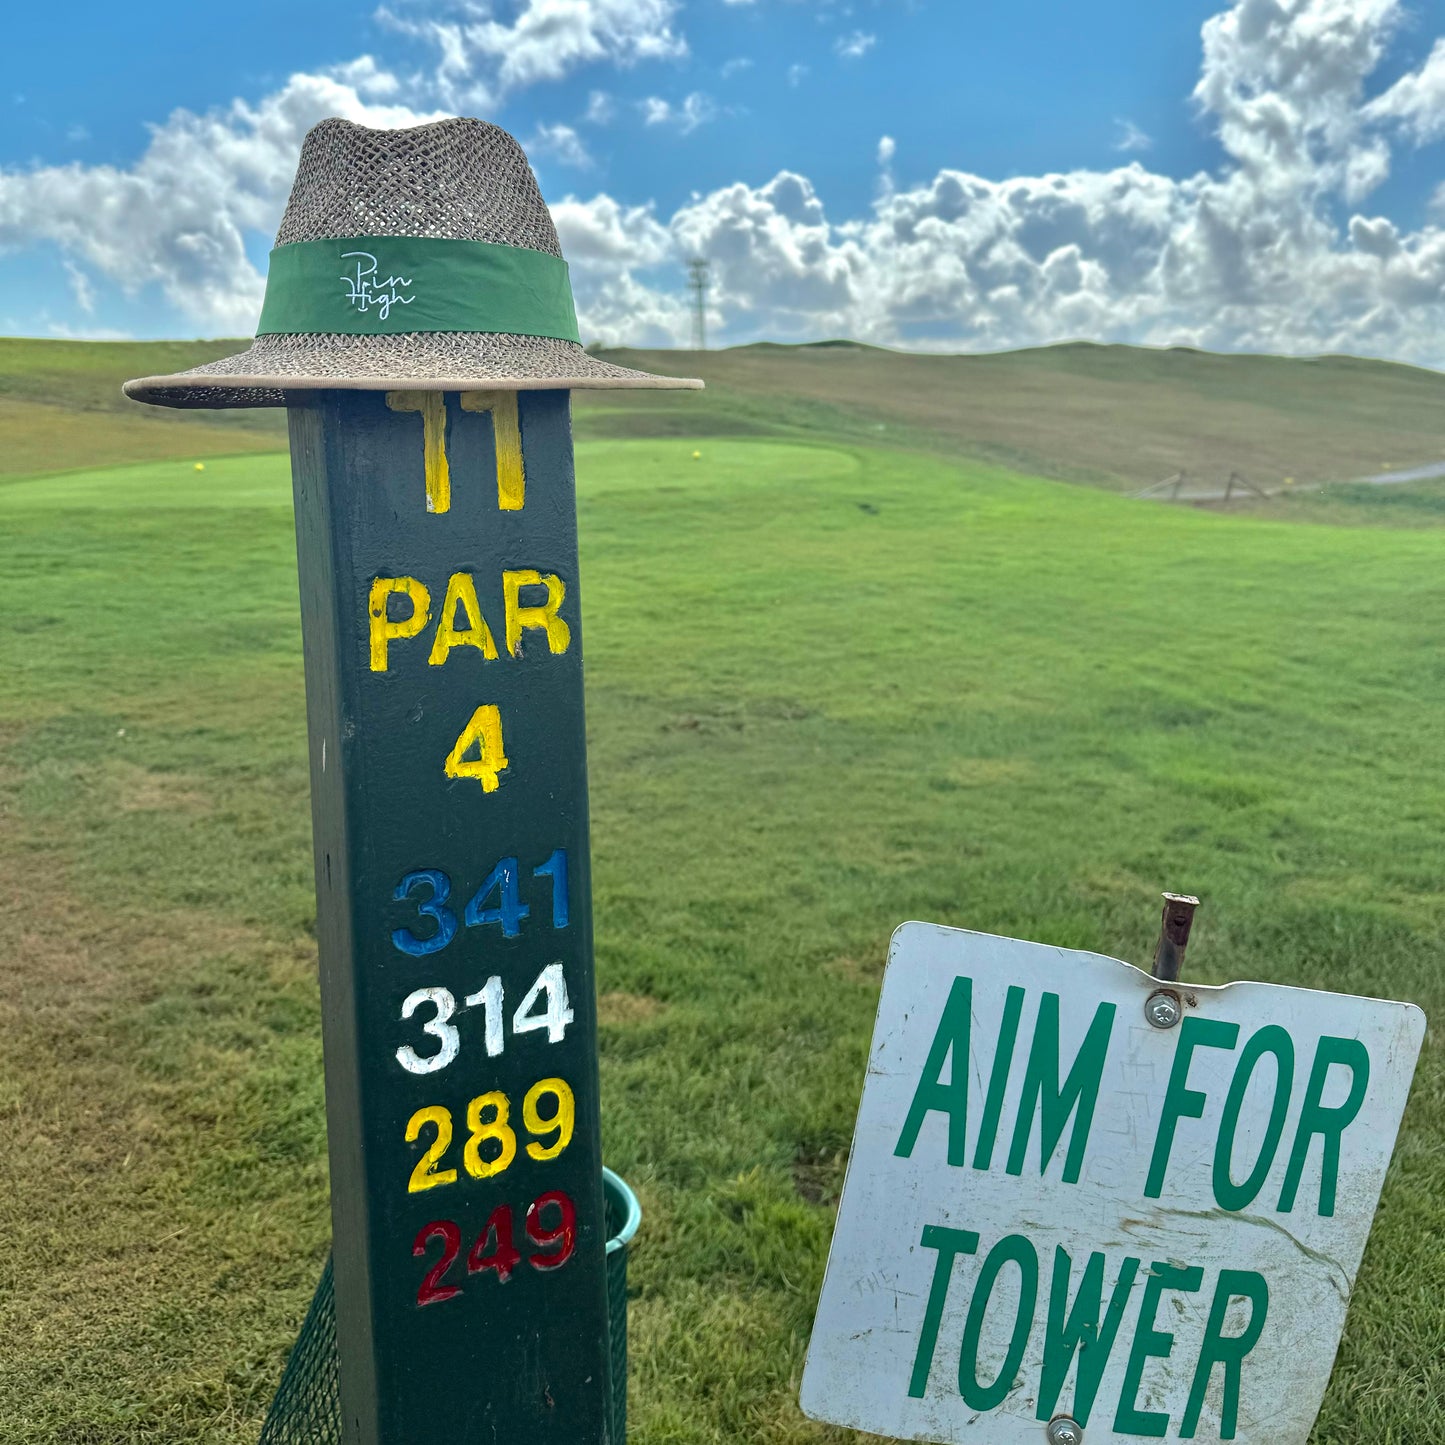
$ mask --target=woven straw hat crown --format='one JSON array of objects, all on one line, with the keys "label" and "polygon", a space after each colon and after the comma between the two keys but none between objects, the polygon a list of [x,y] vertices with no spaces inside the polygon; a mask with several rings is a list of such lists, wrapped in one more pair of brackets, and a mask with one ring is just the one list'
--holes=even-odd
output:
[{"label": "woven straw hat crown", "polygon": [[[561,260],[562,253],[555,227],[522,147],[505,129],[477,119],[455,118],[407,129],[377,130],[332,117],[306,134],[289,200],[276,239],[276,247],[353,238],[421,238],[452,242],[479,242]],[[272,330],[237,355],[174,375],[143,378],[126,383],[124,391],[135,400],[184,408],[284,405],[287,390],[429,388],[442,390],[572,388],[697,388],[701,381],[653,375],[608,363],[588,354],[574,339],[515,331],[419,330],[382,335]]]},{"label": "woven straw hat crown", "polygon": [[305,138],[290,198],[276,238],[277,246],[315,239],[391,235],[472,240],[520,246],[561,257],[557,233],[522,147],[506,130],[479,120],[457,118],[403,130],[372,130],[335,117],[318,123]]}]

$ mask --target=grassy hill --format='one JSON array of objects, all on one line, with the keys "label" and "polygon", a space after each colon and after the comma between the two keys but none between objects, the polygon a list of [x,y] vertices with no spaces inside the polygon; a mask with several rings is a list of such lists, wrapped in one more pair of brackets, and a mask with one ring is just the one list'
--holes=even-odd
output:
[{"label": "grassy hill", "polygon": [[120,384],[132,376],[163,373],[203,363],[235,351],[240,343],[226,341],[138,343],[82,342],[0,338],[0,479],[135,461],[206,457],[285,448],[285,416],[277,411],[189,413],[136,405],[121,395]]},{"label": "grassy hill", "polygon": [[[1144,487],[1182,468],[1195,478],[1222,480],[1234,468],[1262,485],[1334,481],[1445,458],[1445,374],[1348,357],[1300,359],[1074,344],[986,356],[928,356],[840,343],[803,346],[756,345],[715,352],[612,352],[608,358],[645,369],[706,378],[707,393],[576,393],[577,435],[585,438],[687,435],[820,436],[916,449],[1002,465],[1035,475],[1127,490]],[[278,411],[176,412],[130,404],[118,392],[123,379],[195,365],[240,348],[242,341],[118,343],[0,340],[0,477],[156,458],[207,456],[284,447],[284,419]]]},{"label": "grassy hill", "polygon": [[[824,442],[689,437],[585,441],[578,448],[605,1143],[609,1161],[640,1190],[646,1216],[631,1264],[633,1445],[846,1445],[857,1437],[803,1420],[796,1390],[861,1085],[888,934],[915,917],[1148,960],[1164,886],[1204,896],[1187,974],[1203,982],[1247,978],[1414,999],[1436,1018],[1445,1010],[1444,671],[1438,664],[1445,534],[1273,524],[1157,505],[836,436]],[[167,461],[0,486],[0,1009],[7,1035],[0,1066],[0,1445],[252,1445],[329,1245],[303,687],[288,465],[277,455],[216,460],[203,478]],[[1445,1050],[1428,1042],[1315,1445],[1399,1445],[1431,1439],[1445,1413]]]},{"label": "grassy hill", "polygon": [[[824,433],[927,448],[1005,465],[1033,474],[1123,489],[1142,488],[1179,470],[1221,482],[1235,468],[1265,486],[1347,480],[1391,467],[1445,459],[1445,374],[1347,356],[1300,359],[1075,343],[985,356],[948,356],[892,352],[845,343],[794,347],[759,345],[718,352],[618,352],[613,358],[626,364],[703,376],[714,391],[709,412],[735,422],[752,415],[763,428],[815,427]],[[621,405],[612,398],[589,404],[583,414],[620,435],[635,431],[637,413],[650,414],[658,425],[686,425],[685,398],[650,393]]]}]

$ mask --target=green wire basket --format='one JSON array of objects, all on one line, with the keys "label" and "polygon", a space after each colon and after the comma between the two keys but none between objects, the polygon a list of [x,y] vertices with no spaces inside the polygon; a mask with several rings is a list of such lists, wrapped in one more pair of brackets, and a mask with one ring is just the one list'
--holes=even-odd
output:
[{"label": "green wire basket", "polygon": [[[329,1256],[261,1432],[258,1445],[342,1445],[332,1261]],[[606,1270],[611,1368],[610,1445],[624,1445],[626,1434],[627,1378],[627,1267],[629,1247],[641,1221],[641,1208],[635,1193],[616,1173],[603,1168],[605,1226],[607,1231]]]}]

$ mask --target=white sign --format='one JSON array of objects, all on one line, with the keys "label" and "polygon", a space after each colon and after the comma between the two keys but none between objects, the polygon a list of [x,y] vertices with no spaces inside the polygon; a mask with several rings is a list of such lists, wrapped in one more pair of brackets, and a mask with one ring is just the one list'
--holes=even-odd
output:
[{"label": "white sign", "polygon": [[1171,1029],[1149,1023],[1144,1005],[1162,985],[1133,966],[1102,956],[911,922],[894,933],[841,1205],[802,1384],[802,1408],[811,1417],[887,1436],[982,1445],[1037,1445],[1072,1435],[1060,1417],[1076,1421],[1087,1444],[1148,1440],[1304,1445],[1323,1397],[1424,1033],[1424,1014],[1409,1005],[1268,985],[1176,986],[1183,1019]]}]

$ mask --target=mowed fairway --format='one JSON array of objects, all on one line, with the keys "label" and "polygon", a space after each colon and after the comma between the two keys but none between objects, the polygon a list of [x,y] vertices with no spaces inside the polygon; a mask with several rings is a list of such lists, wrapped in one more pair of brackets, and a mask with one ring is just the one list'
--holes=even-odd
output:
[{"label": "mowed fairway", "polygon": [[[859,1092],[887,938],[898,921],[917,917],[1148,961],[1163,887],[1204,895],[1188,969],[1199,980],[1260,979],[1409,998],[1445,1018],[1445,655],[1445,532],[1296,526],[1183,511],[904,452],[743,440],[589,442],[578,449],[606,1135],[608,1160],[638,1188],[646,1213],[632,1269],[632,1439],[639,1445],[842,1440],[799,1416],[795,1394]],[[0,1022],[0,1442],[251,1442],[325,1257],[329,1236],[296,574],[285,457],[149,464],[0,485]],[[1445,1417],[1445,1074],[1437,1033],[1429,1039],[1317,1440],[1335,1445],[1414,1445]]]}]

